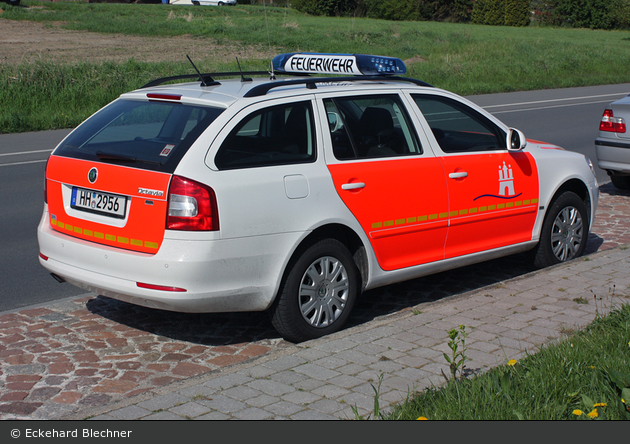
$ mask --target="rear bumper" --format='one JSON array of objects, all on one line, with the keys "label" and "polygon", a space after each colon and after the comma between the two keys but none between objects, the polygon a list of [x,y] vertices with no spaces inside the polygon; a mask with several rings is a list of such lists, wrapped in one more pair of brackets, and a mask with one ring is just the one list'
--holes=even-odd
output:
[{"label": "rear bumper", "polygon": [[630,141],[626,142],[626,141],[602,138],[596,138],[595,143],[598,168],[606,170],[630,174]]},{"label": "rear bumper", "polygon": [[[83,289],[101,295],[142,306],[180,312],[216,312],[261,311],[270,306],[277,292],[282,274],[288,259],[287,255],[299,240],[301,234],[297,233],[226,240],[205,240],[197,241],[166,238],[157,254],[153,255],[132,252],[77,239],[50,229],[46,210],[37,230],[40,253],[49,259],[40,258],[40,264],[50,272]],[[165,291],[138,287],[137,282],[148,284],[185,289],[186,291]]]}]

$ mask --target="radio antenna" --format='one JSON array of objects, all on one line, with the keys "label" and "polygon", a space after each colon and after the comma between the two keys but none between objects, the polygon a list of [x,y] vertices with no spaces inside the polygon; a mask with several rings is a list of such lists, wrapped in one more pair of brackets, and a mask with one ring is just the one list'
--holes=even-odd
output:
[{"label": "radio antenna", "polygon": [[201,82],[201,86],[209,86],[206,82],[203,76],[194,63],[188,55],[186,55],[186,56],[193,67],[199,76]]},{"label": "radio antenna", "polygon": [[263,3],[265,18],[267,35],[268,39],[269,52],[270,62],[270,77],[271,81],[276,79],[273,66],[271,45],[270,40],[270,36],[268,22],[266,8],[266,4],[265,0],[263,0]]},{"label": "radio antenna", "polygon": [[240,63],[238,57],[236,57],[236,59],[240,74],[241,78],[241,82],[246,82],[253,81],[251,80],[253,79],[244,77],[243,72],[241,68]]}]

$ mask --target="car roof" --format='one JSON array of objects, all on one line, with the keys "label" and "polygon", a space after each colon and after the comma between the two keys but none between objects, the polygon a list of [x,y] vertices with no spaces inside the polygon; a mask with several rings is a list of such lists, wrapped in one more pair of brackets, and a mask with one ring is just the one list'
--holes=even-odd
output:
[{"label": "car roof", "polygon": [[[358,91],[374,89],[376,84],[381,89],[388,89],[397,90],[405,87],[428,88],[436,89],[430,85],[418,80],[405,77],[382,76],[374,77],[357,76],[341,77],[292,76],[272,79],[268,73],[266,77],[243,77],[251,73],[230,73],[242,76],[241,78],[230,78],[214,80],[206,87],[198,80],[193,82],[168,84],[159,84],[161,79],[152,82],[137,90],[121,95],[121,98],[136,99],[146,99],[148,95],[163,95],[181,96],[181,102],[211,105],[227,108],[236,101],[249,99],[253,102],[274,98],[291,97],[321,93]],[[166,82],[175,78],[166,78]]]}]

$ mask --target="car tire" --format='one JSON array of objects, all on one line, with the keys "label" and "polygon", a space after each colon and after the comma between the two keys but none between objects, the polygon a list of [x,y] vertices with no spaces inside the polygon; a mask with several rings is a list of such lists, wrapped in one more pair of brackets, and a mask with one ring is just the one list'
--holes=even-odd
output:
[{"label": "car tire", "polygon": [[340,330],[348,319],[360,288],[360,273],[348,249],[340,242],[334,239],[323,239],[311,245],[296,256],[289,265],[278,295],[270,311],[272,324],[285,340],[299,342],[324,336]]},{"label": "car tire", "polygon": [[626,175],[621,175],[613,174],[610,176],[613,184],[617,189],[624,190],[630,190],[630,176]]},{"label": "car tire", "polygon": [[194,6],[200,6],[200,5],[199,1],[194,1],[192,2]]},{"label": "car tire", "polygon": [[550,205],[544,220],[540,240],[534,251],[534,265],[538,268],[542,268],[568,261],[582,255],[585,249],[588,237],[588,229],[589,225],[588,214],[584,203],[577,194],[567,191],[558,196]]},{"label": "car tire", "polygon": [[10,0],[9,4],[12,6],[19,6],[20,2],[20,0]]}]

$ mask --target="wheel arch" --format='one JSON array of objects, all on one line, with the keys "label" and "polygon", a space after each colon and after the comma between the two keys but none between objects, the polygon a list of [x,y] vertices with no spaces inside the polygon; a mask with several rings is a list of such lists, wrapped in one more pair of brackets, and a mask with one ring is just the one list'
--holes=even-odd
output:
[{"label": "wheel arch", "polygon": [[317,228],[302,240],[294,251],[283,272],[283,280],[285,279],[288,271],[295,262],[303,253],[307,249],[319,241],[325,239],[334,239],[342,243],[350,252],[359,271],[361,280],[360,287],[360,292],[364,289],[368,280],[369,270],[368,258],[366,248],[363,242],[357,233],[351,228],[345,225],[337,223],[331,223]]},{"label": "wheel arch", "polygon": [[592,216],[593,211],[591,198],[588,187],[583,181],[577,178],[572,178],[563,183],[555,192],[547,204],[547,209],[549,209],[555,200],[565,192],[569,191],[574,193],[584,202],[588,215],[588,226],[590,228],[593,217]]}]

